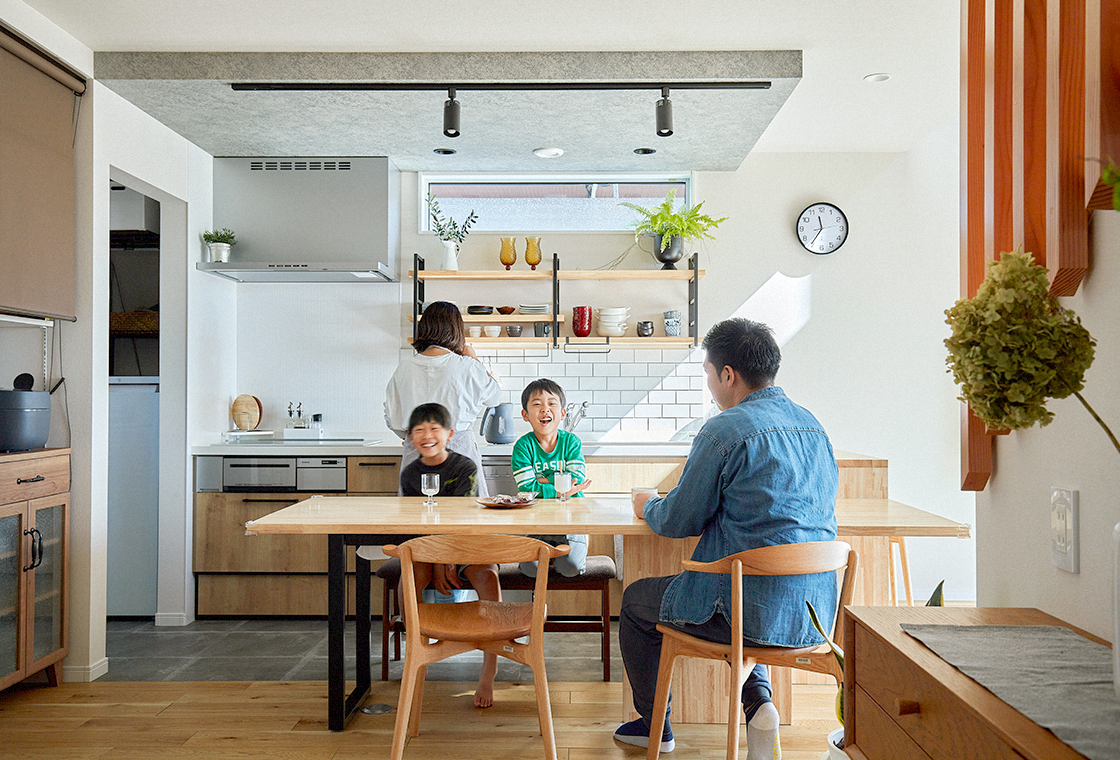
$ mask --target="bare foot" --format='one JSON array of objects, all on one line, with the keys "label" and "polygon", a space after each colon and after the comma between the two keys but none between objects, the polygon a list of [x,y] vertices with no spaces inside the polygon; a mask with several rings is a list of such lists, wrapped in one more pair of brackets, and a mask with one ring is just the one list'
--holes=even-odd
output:
[{"label": "bare foot", "polygon": [[493,654],[485,653],[483,665],[478,684],[474,697],[474,705],[479,708],[490,708],[493,704],[493,685],[496,674],[497,656]]}]

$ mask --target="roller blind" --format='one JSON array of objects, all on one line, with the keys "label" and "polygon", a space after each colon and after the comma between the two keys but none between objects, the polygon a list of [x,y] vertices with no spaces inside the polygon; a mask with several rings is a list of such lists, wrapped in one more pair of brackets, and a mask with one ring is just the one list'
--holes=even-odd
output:
[{"label": "roller blind", "polygon": [[38,55],[22,49],[20,57],[9,52],[11,38],[0,33],[4,43],[0,48],[0,312],[75,319],[75,262],[74,130],[75,90],[44,72],[45,65],[32,65],[24,59]]}]

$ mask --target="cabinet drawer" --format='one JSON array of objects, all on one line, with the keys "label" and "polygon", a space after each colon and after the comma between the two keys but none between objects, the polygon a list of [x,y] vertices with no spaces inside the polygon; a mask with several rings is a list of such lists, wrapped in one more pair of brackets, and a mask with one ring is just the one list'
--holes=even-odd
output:
[{"label": "cabinet drawer", "polygon": [[919,747],[869,696],[866,692],[857,687],[855,707],[855,724],[858,728],[857,746],[869,760],[930,760],[930,756]]},{"label": "cabinet drawer", "polygon": [[[1000,737],[989,724],[982,720],[943,685],[858,623],[854,631],[856,701],[855,744],[862,747],[875,728],[861,723],[864,707],[859,703],[869,697],[887,716],[935,760],[953,760],[966,757],[979,757],[988,760],[1021,760],[1021,756]],[[917,703],[917,711],[900,716],[899,701]]]},{"label": "cabinet drawer", "polygon": [[397,495],[399,487],[401,457],[348,457],[347,472],[347,493],[352,494],[372,494]]},{"label": "cabinet drawer", "polygon": [[11,461],[0,461],[0,505],[68,492],[70,488],[69,456],[65,455],[57,455]]},{"label": "cabinet drawer", "polygon": [[194,569],[195,573],[280,573],[327,572],[327,537],[323,535],[245,535],[244,524],[303,499],[306,494],[224,494],[198,493],[195,500]]}]

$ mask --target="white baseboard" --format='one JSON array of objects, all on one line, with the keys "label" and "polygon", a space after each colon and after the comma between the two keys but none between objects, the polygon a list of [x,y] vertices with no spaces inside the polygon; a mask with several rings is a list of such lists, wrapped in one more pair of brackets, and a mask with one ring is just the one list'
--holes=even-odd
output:
[{"label": "white baseboard", "polygon": [[63,682],[87,683],[93,681],[109,672],[109,658],[102,658],[101,660],[88,666],[79,666],[63,665]]},{"label": "white baseboard", "polygon": [[157,613],[154,617],[154,625],[158,627],[179,627],[188,625],[194,621],[193,616],[189,616],[185,613]]}]

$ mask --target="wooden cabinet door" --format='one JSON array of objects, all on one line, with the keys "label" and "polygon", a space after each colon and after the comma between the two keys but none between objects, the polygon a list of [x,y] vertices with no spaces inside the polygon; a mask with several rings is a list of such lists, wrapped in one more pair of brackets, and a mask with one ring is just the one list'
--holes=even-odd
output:
[{"label": "wooden cabinet door", "polygon": [[26,573],[22,570],[26,563],[24,548],[28,538],[23,534],[26,529],[26,501],[0,507],[0,689],[22,680],[26,671],[22,655],[25,636],[24,617],[22,613]]},{"label": "wooden cabinet door", "polygon": [[33,673],[65,656],[67,647],[68,583],[68,543],[69,493],[32,500],[28,505],[29,527],[34,530],[30,538],[38,547],[32,551],[34,568],[27,573],[26,629],[28,633],[28,672]]},{"label": "wooden cabinet door", "polygon": [[351,495],[364,494],[397,495],[399,488],[401,457],[393,456],[380,456],[376,457],[348,457],[347,474],[347,493]]},{"label": "wooden cabinet door", "polygon": [[305,493],[195,493],[194,573],[325,573],[327,569],[327,537],[323,535],[245,535],[245,523],[312,496]]}]

